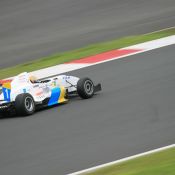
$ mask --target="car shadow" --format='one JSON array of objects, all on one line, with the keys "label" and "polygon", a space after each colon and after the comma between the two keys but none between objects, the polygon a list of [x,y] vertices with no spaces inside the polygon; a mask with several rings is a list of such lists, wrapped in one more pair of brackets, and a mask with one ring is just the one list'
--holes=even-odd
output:
[{"label": "car shadow", "polygon": [[[16,114],[14,113],[9,115],[7,114],[3,115],[5,114],[2,115],[0,112],[0,120],[12,119],[19,118],[23,118],[30,117],[38,113],[43,111],[43,112],[51,109],[56,107],[60,107],[67,104],[71,102],[77,101],[81,101],[86,100],[88,99],[83,99],[79,97],[76,95],[72,95],[68,97],[70,98],[69,99],[68,101],[63,103],[57,104],[50,106],[44,106],[44,107],[42,106],[37,108],[34,114],[32,115],[25,116]],[[94,96],[98,96],[98,92],[97,94],[94,94]]]}]

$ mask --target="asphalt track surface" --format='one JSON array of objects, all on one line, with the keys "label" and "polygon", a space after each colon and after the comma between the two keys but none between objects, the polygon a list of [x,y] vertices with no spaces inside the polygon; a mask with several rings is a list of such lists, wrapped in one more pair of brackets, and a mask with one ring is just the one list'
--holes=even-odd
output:
[{"label": "asphalt track surface", "polygon": [[175,106],[175,60],[174,53],[175,45],[170,46],[143,53],[113,61],[74,71],[68,74],[84,77],[84,76],[93,77],[94,82],[102,82],[103,91],[92,98],[88,100],[82,100],[79,98],[73,99],[67,104],[40,111],[29,117],[4,118],[0,120],[0,174],[5,175],[11,174],[16,175],[22,174],[29,175],[60,175],[73,172],[129,156],[171,144],[174,144],[175,138]]},{"label": "asphalt track surface", "polygon": [[0,68],[11,66],[55,53],[85,46],[94,43],[119,38],[123,36],[150,32],[175,25],[175,0],[116,0],[39,0],[0,0]]}]

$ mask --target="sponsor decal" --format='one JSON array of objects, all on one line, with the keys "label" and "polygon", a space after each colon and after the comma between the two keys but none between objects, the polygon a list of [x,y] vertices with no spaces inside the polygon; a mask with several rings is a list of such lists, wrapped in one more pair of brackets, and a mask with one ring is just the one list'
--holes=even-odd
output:
[{"label": "sponsor decal", "polygon": [[4,95],[4,100],[10,102],[11,98],[11,84],[9,83],[4,83],[2,89],[3,97]]},{"label": "sponsor decal", "polygon": [[64,80],[66,80],[70,79],[70,76],[67,76],[63,77]]}]

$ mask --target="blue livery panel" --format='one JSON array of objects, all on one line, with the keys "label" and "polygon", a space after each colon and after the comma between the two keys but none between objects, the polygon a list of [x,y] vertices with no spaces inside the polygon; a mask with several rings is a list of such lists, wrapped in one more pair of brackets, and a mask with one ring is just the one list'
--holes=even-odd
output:
[{"label": "blue livery panel", "polygon": [[56,104],[58,104],[58,101],[61,93],[61,89],[57,87],[53,89],[52,88],[51,95],[48,105],[49,106]]}]

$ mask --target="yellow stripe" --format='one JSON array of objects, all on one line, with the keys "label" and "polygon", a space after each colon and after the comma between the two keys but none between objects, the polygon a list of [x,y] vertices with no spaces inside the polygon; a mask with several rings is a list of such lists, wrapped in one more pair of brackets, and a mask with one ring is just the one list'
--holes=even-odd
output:
[{"label": "yellow stripe", "polygon": [[4,83],[3,86],[3,88],[11,89],[11,83],[9,81],[8,83]]},{"label": "yellow stripe", "polygon": [[58,103],[62,103],[67,101],[69,100],[65,99],[66,90],[65,89],[63,86],[60,86],[60,92],[61,90],[60,95],[60,96],[58,100]]}]

